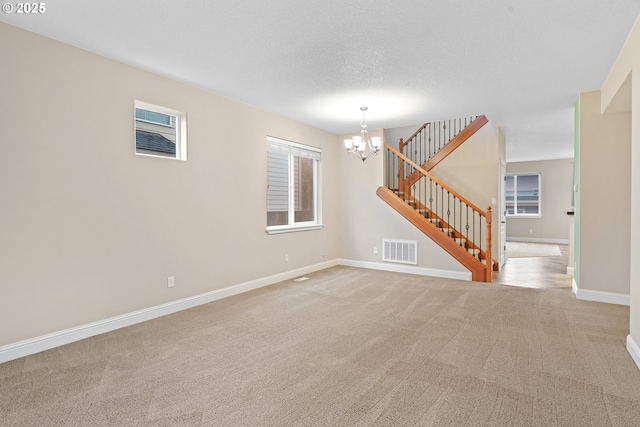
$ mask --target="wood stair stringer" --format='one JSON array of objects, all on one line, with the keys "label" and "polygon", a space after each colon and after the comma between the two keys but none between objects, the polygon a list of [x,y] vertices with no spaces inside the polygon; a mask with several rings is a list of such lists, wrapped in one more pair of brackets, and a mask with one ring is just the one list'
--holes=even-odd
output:
[{"label": "wood stair stringer", "polygon": [[443,249],[457,260],[471,272],[473,281],[479,281],[483,282],[487,281],[485,265],[441,230],[438,226],[434,224],[413,208],[401,199],[390,189],[386,187],[379,187],[376,192],[379,197],[422,232],[430,238]]}]

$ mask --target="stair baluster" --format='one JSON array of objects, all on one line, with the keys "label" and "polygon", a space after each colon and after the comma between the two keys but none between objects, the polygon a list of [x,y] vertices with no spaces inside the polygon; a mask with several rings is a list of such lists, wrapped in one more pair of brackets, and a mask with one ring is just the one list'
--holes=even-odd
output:
[{"label": "stair baluster", "polygon": [[[392,196],[388,196],[380,187],[378,194],[422,230],[430,236],[433,230],[442,238],[433,238],[437,243],[450,252],[455,248],[470,257],[469,261],[460,254],[454,256],[472,271],[473,280],[491,281],[490,218],[490,207],[486,213],[447,186],[416,163],[423,158],[422,148],[412,146],[407,149],[413,151],[413,156],[408,157],[386,143],[385,150],[387,170],[385,186]],[[441,133],[445,133],[448,127],[453,134],[460,133],[455,121],[450,121],[439,128]],[[428,138],[418,133],[416,140],[429,143]],[[400,147],[407,147],[415,138],[408,143],[400,142]],[[388,197],[395,197],[401,204],[395,203]],[[419,217],[426,225],[418,225]],[[485,234],[487,242],[482,241]],[[411,210],[417,218],[412,217]],[[425,125],[421,130],[428,129]],[[485,226],[488,230],[483,233]]]}]

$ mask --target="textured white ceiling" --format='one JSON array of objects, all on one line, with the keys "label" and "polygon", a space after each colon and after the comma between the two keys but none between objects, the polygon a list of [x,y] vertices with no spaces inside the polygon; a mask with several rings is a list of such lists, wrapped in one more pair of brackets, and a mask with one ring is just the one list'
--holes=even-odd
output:
[{"label": "textured white ceiling", "polygon": [[370,129],[397,127],[485,113],[493,125],[502,127],[507,139],[508,161],[571,157],[573,152],[573,107],[578,93],[600,88],[640,10],[640,0],[404,0],[384,1],[362,0],[216,0],[212,1],[122,0],[58,0],[46,3],[46,13],[38,15],[1,14],[0,20],[144,69],[150,70],[337,134],[358,131],[361,118],[359,106],[368,106],[367,119]]}]

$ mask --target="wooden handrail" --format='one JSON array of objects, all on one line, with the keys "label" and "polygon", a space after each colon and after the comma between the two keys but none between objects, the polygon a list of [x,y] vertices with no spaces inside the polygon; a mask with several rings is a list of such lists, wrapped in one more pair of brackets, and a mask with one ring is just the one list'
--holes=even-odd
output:
[{"label": "wooden handrail", "polygon": [[408,138],[406,142],[403,142],[403,140],[401,137],[399,144],[399,148],[401,152],[405,146],[409,144],[411,140],[415,137],[425,128],[430,124],[430,122],[426,122],[412,135]]},{"label": "wooden handrail", "polygon": [[467,199],[435,177],[418,165],[413,162],[403,154],[393,147],[386,143],[385,144],[385,148],[397,155],[401,159],[408,164],[412,166],[417,170],[440,186],[445,189],[451,194],[456,197],[481,215],[487,218],[487,213],[478,207]]}]

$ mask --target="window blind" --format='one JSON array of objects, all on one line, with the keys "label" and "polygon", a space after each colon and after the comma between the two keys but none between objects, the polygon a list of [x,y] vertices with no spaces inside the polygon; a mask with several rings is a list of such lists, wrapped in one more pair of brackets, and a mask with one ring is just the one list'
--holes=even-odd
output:
[{"label": "window blind", "polygon": [[320,161],[321,156],[321,150],[317,148],[281,140],[267,136],[267,151],[269,152],[289,155],[290,154],[298,157],[307,158]]}]

